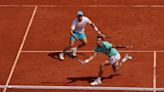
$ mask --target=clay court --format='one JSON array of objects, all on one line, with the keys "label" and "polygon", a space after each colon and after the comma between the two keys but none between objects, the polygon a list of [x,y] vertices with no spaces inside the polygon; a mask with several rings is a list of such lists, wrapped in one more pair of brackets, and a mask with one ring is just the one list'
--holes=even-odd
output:
[{"label": "clay court", "polygon": [[[34,0],[36,1],[28,0],[1,0],[0,3],[0,44],[1,42],[0,49],[0,92],[72,92],[164,92],[164,76],[163,72],[164,68],[164,35],[163,37],[164,31],[164,1],[162,0],[90,0],[79,1],[75,0],[48,0],[44,1]],[[68,45],[70,28],[72,21],[76,16],[76,10],[82,10],[86,16],[90,18],[102,32],[109,36],[108,40],[115,44],[132,45],[133,49],[119,49],[122,57],[127,53],[133,57],[133,60],[125,63],[121,69],[117,74],[112,74],[112,66],[106,67],[103,76],[103,84],[96,86],[90,86],[90,83],[97,77],[99,66],[106,58],[104,55],[100,54],[90,63],[83,65],[79,63],[76,59],[66,55],[65,62],[51,56],[57,56],[57,54],[62,51],[64,47]],[[96,44],[96,32],[89,26],[86,27],[86,32],[88,40],[88,45],[78,50],[78,57],[81,59],[85,59],[91,55],[95,48]]]}]

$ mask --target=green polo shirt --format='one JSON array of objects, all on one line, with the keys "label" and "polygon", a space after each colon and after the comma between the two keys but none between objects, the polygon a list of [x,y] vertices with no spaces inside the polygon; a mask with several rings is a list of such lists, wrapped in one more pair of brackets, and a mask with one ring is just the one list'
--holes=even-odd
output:
[{"label": "green polo shirt", "polygon": [[118,54],[119,52],[116,50],[118,49],[112,48],[112,44],[106,41],[105,41],[101,43],[104,45],[102,46],[97,46],[95,51],[98,52],[103,53],[109,56],[113,56]]}]

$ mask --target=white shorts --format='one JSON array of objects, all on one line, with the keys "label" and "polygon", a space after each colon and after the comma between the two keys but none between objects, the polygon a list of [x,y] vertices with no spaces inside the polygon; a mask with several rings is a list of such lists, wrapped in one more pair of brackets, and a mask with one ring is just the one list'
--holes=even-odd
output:
[{"label": "white shorts", "polygon": [[112,65],[120,60],[121,58],[120,54],[118,53],[119,54],[109,57],[109,61],[111,65]]}]

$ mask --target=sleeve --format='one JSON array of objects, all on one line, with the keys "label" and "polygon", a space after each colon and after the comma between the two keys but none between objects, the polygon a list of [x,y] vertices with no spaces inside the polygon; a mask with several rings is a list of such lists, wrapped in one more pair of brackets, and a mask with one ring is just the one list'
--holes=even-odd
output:
[{"label": "sleeve", "polygon": [[95,52],[100,52],[100,47],[98,45],[95,49]]},{"label": "sleeve", "polygon": [[76,20],[74,19],[71,26],[71,30],[75,30],[76,22]]},{"label": "sleeve", "polygon": [[112,48],[112,44],[108,42],[104,42],[103,45],[106,49],[108,49]]},{"label": "sleeve", "polygon": [[90,19],[86,17],[86,20],[88,24],[91,24],[92,23]]}]

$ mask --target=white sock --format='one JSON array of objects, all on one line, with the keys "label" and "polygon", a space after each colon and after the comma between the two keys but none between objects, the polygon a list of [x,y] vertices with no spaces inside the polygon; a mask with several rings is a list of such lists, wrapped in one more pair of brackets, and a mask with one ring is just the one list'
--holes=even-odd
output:
[{"label": "white sock", "polygon": [[101,81],[101,77],[99,77],[96,79]]},{"label": "white sock", "polygon": [[72,47],[71,49],[72,51],[76,50],[77,52],[77,47]]}]

